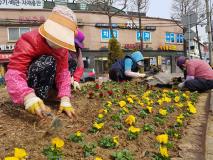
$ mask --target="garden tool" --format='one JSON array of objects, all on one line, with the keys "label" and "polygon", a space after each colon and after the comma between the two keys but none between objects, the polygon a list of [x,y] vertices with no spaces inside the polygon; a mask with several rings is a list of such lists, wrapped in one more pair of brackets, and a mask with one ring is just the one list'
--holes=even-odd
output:
[{"label": "garden tool", "polygon": [[57,130],[61,128],[63,126],[61,120],[56,116],[52,113],[50,112],[42,112],[45,116],[50,117],[51,117],[52,121],[51,122],[50,128],[48,129],[53,130]]}]

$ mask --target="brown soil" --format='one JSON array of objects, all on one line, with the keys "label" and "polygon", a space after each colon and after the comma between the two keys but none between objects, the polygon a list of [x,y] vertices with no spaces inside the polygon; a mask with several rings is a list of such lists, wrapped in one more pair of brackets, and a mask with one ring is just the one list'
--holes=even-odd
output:
[{"label": "brown soil", "polygon": [[[107,88],[103,89],[104,98],[100,98],[97,96],[99,92],[94,91],[94,87],[90,89],[87,93],[92,90],[97,95],[93,98],[89,99],[87,94],[80,92],[73,93],[72,103],[76,110],[78,117],[77,121],[72,122],[63,114],[59,116],[63,123],[63,127],[57,132],[46,133],[49,123],[45,123],[48,121],[40,121],[39,119],[25,111],[22,106],[15,106],[10,100],[5,89],[1,89],[0,94],[0,159],[9,155],[13,155],[13,149],[16,147],[25,148],[29,155],[28,159],[37,160],[42,160],[47,158],[42,155],[42,151],[44,147],[50,144],[51,138],[58,136],[65,141],[65,145],[63,149],[64,157],[65,160],[83,160],[81,159],[91,160],[95,157],[84,158],[81,145],[67,140],[69,135],[79,130],[85,133],[85,143],[95,142],[105,135],[113,135],[111,136],[119,135],[119,146],[115,149],[103,149],[99,147],[96,148],[96,156],[100,156],[105,160],[109,160],[112,153],[119,150],[128,149],[134,156],[134,160],[147,160],[152,158],[145,156],[145,152],[157,152],[155,136],[159,134],[164,133],[166,129],[176,122],[176,118],[175,117],[180,114],[181,110],[179,109],[167,116],[165,125],[155,125],[156,130],[153,133],[145,132],[139,135],[138,139],[131,141],[127,140],[127,136],[128,126],[124,124],[124,130],[115,130],[112,126],[115,122],[111,120],[111,116],[107,116],[103,130],[94,134],[88,132],[97,115],[99,110],[103,108],[103,104],[109,99],[107,95]],[[196,156],[191,156],[190,160],[195,159],[191,157],[199,157],[199,160],[203,159],[204,153],[204,149],[198,149],[200,152],[196,152],[197,146],[202,146],[204,143],[203,139],[205,135],[206,112],[205,108],[207,94],[203,94],[199,97],[203,99],[202,103],[198,103],[198,113],[185,121],[184,126],[181,130],[182,139],[181,140],[173,138],[174,145],[173,149],[169,150],[171,156],[175,159],[183,159],[185,160],[186,152],[195,148],[195,152],[190,153]],[[141,127],[146,123],[153,124],[153,116],[159,111],[153,108],[153,113],[147,118],[143,119],[138,117],[135,126]],[[141,88],[134,91],[135,84],[132,84],[132,86],[128,88],[128,93],[137,94],[142,93]],[[114,90],[114,100],[125,100],[121,92]],[[136,107],[131,110],[129,114],[138,115],[141,109],[141,108]],[[116,105],[110,114],[111,115],[117,112]],[[51,107],[56,107],[58,103],[50,103]],[[124,115],[122,120],[123,122],[128,115]],[[193,137],[193,135],[199,135],[199,137]],[[52,109],[54,113],[58,110]],[[190,143],[192,147],[186,145]],[[189,128],[193,128],[193,134],[191,129]],[[86,87],[87,90],[90,87]]]}]

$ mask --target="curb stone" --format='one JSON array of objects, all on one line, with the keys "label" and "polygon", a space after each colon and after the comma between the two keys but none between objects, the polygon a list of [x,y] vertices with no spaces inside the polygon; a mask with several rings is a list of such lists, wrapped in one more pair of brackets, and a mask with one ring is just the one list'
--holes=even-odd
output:
[{"label": "curb stone", "polygon": [[213,88],[210,92],[209,111],[207,124],[206,133],[206,140],[205,144],[206,148],[205,147],[206,151],[205,156],[205,160],[213,160]]}]

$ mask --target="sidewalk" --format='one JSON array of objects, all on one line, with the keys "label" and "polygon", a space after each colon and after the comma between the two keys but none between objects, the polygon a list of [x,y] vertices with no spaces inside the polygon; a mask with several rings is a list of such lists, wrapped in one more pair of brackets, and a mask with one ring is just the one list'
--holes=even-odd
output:
[{"label": "sidewalk", "polygon": [[204,159],[209,160],[213,160],[213,90],[211,90],[210,97],[210,109],[209,107],[210,111],[208,117],[207,127],[206,134],[206,155],[205,153],[206,158]]}]

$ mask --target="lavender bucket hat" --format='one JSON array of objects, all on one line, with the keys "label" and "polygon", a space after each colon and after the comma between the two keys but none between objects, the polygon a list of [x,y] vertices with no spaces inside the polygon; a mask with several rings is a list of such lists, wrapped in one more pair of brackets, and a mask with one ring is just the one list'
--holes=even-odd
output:
[{"label": "lavender bucket hat", "polygon": [[83,48],[84,48],[83,42],[85,38],[85,36],[83,32],[81,32],[78,28],[77,33],[77,34],[75,38],[75,43],[78,47],[82,49]]}]

